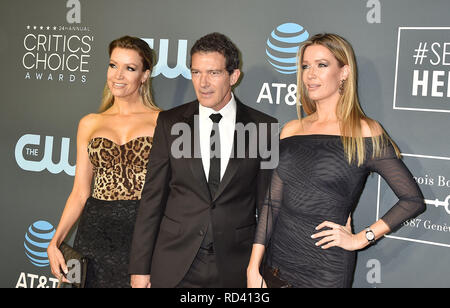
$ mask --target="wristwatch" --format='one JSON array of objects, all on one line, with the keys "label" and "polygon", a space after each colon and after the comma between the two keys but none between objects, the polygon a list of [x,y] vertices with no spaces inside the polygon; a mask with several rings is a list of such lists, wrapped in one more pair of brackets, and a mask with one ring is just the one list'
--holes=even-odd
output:
[{"label": "wristwatch", "polygon": [[364,230],[366,231],[365,236],[368,241],[370,244],[374,244],[375,242],[375,235],[373,231],[368,227]]}]

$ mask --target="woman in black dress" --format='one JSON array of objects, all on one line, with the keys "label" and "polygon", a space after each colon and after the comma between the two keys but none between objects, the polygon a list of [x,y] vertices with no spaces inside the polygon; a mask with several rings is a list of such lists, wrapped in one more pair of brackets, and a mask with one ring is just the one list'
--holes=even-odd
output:
[{"label": "woman in black dress", "polygon": [[[107,74],[107,80],[99,113],[87,115],[80,120],[77,136],[77,165],[73,189],[68,199],[56,232],[47,250],[52,272],[57,278],[61,278],[61,271],[67,272],[67,266],[59,247],[75,223],[81,216],[75,240],[74,247],[88,258],[88,268],[85,287],[99,288],[114,287],[130,287],[130,279],[128,273],[129,253],[137,211],[147,169],[147,165],[152,145],[152,139],[159,111],[151,98],[150,77],[153,65],[153,56],[152,51],[146,42],[138,38],[126,36],[110,42],[109,49],[110,58]],[[92,193],[91,186],[93,178],[94,182]]]},{"label": "woman in black dress", "polygon": [[[270,188],[260,218],[256,237],[248,270],[248,287],[260,287],[265,284],[259,269],[266,251],[267,265],[276,270],[278,277],[295,287],[351,287],[355,265],[355,251],[363,248],[401,225],[405,221],[426,210],[422,194],[412,175],[400,159],[399,150],[377,122],[364,116],[358,101],[356,63],[352,47],[344,38],[333,34],[318,34],[303,43],[299,51],[298,86],[300,97],[306,116],[302,118],[299,104],[299,119],[287,123],[281,133],[279,166],[274,171]],[[350,217],[362,192],[364,184],[370,172],[376,172],[384,178],[400,200],[381,219],[357,234],[353,234],[350,225]]]}]

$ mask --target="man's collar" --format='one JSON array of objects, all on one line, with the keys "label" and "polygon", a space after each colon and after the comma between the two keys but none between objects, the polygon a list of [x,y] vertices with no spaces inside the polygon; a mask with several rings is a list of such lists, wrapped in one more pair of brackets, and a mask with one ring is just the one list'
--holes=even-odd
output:
[{"label": "man's collar", "polygon": [[202,106],[199,102],[199,115],[201,118],[205,118],[210,116],[211,114],[216,113],[220,113],[222,116],[227,118],[236,114],[237,103],[233,93],[231,93],[232,96],[230,101],[220,110],[219,111],[215,111],[214,109]]}]

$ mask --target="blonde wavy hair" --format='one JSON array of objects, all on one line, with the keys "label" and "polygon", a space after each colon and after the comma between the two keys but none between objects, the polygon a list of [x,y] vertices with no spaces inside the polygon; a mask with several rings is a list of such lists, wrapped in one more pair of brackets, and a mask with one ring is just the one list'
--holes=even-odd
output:
[{"label": "blonde wavy hair", "polygon": [[365,143],[362,134],[361,120],[365,120],[372,132],[382,130],[381,134],[376,136],[372,136],[373,153],[373,157],[379,157],[388,144],[392,144],[398,157],[400,157],[400,153],[399,149],[383,129],[373,120],[367,117],[362,110],[359,101],[357,91],[357,67],[353,49],[347,40],[338,35],[329,33],[323,34],[317,34],[302,43],[298,52],[297,61],[298,74],[297,75],[297,111],[300,122],[302,125],[302,106],[306,115],[311,115],[317,110],[315,101],[309,98],[302,77],[303,72],[302,65],[304,53],[307,47],[313,45],[321,45],[327,48],[334,56],[337,60],[340,67],[348,65],[350,69],[348,77],[343,83],[336,112],[340,123],[341,137],[346,157],[349,163],[357,162],[358,167],[365,161]]},{"label": "blonde wavy hair", "polygon": [[[139,92],[142,99],[143,104],[148,107],[155,110],[161,110],[154,102],[152,97],[151,86],[151,73],[153,68],[154,62],[153,50],[149,46],[146,42],[139,38],[130,36],[124,36],[113,41],[109,45],[109,57],[115,48],[121,48],[135,50],[140,56],[142,60],[143,64],[143,71],[150,70],[150,75],[144,83],[142,84]],[[114,103],[114,97],[111,92],[106,82],[103,92],[102,100],[100,105],[99,112],[103,112],[110,108]]]}]

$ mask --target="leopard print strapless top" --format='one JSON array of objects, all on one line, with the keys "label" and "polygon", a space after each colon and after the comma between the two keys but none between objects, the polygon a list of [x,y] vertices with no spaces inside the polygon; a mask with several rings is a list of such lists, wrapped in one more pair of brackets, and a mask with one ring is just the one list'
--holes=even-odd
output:
[{"label": "leopard print strapless top", "polygon": [[103,137],[96,137],[91,140],[88,145],[88,152],[90,160],[94,167],[94,184],[92,196],[97,199],[104,200],[140,200],[147,170],[147,165],[152,145],[152,137],[145,136],[133,139],[123,145],[119,145],[108,139]]}]

